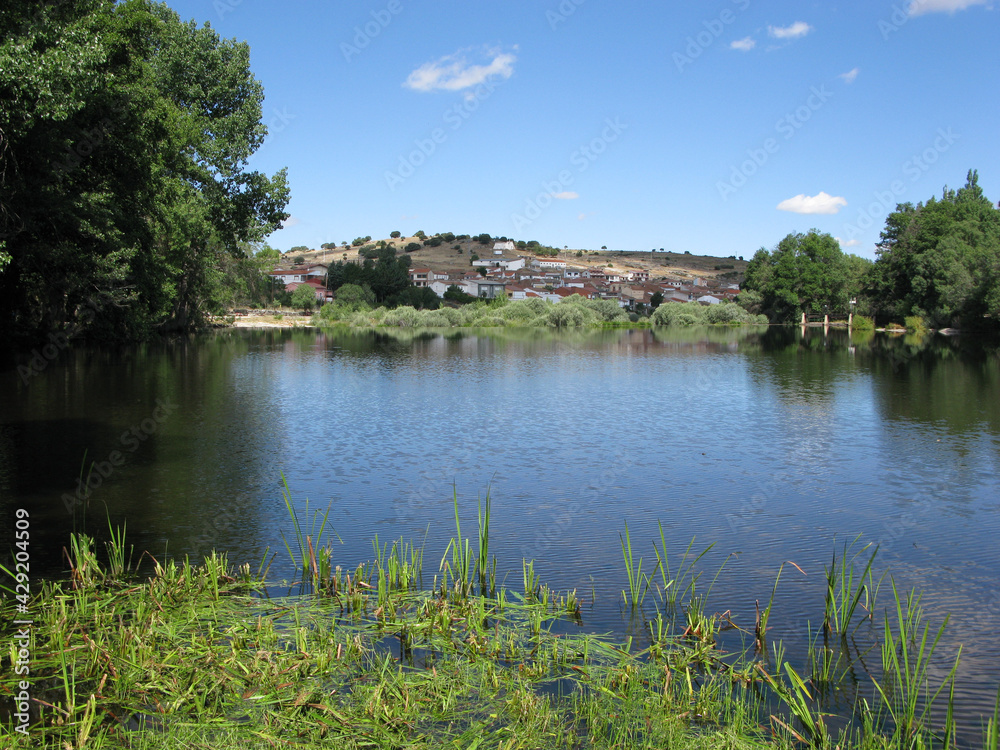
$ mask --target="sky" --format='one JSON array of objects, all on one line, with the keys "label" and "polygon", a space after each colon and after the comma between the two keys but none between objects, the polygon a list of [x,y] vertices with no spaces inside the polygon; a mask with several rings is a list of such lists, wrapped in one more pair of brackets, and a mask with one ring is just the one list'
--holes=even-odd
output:
[{"label": "sky", "polygon": [[1000,96],[1000,11],[992,0],[886,0],[819,3],[747,0],[655,4],[602,0],[385,0],[346,2],[307,0],[166,0],[182,19],[210,24],[222,37],[249,43],[252,71],[264,86],[263,119],[270,133],[248,167],[270,174],[287,166],[291,190],[290,217],[268,242],[279,249],[403,233],[489,234],[574,249],[655,250],[748,258],[761,247],[772,248],[787,234],[815,229],[838,237],[844,250],[872,259],[886,215],[900,202],[918,202],[964,184],[968,170],[977,168],[986,196],[1000,201]]}]

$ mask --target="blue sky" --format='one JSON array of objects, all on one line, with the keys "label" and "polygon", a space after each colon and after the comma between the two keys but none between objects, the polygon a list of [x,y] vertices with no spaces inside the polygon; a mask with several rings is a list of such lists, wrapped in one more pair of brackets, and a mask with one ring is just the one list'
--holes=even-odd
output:
[{"label": "blue sky", "polygon": [[265,87],[264,119],[271,132],[250,166],[269,173],[287,166],[291,185],[290,220],[269,240],[278,249],[420,230],[505,236],[571,248],[656,249],[745,258],[792,232],[816,228],[840,238],[845,250],[871,258],[886,215],[900,201],[920,201],[963,183],[968,169],[977,168],[987,197],[1000,200],[999,14],[992,0],[898,0],[894,2],[806,3],[723,0],[697,4],[609,2],[604,0],[357,1],[167,0],[182,18],[210,23],[222,36],[249,42],[253,71]]}]

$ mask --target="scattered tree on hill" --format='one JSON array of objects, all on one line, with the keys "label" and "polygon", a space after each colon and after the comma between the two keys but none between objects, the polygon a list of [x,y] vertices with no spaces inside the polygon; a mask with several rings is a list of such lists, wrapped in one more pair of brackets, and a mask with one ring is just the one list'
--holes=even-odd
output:
[{"label": "scattered tree on hill", "polygon": [[390,234],[390,238],[397,239],[401,237],[401,232],[399,231],[392,231]]},{"label": "scattered tree on hill", "polygon": [[418,239],[422,240],[426,239],[426,235],[424,231],[422,230],[417,230],[419,231],[415,232],[413,236],[418,238]]},{"label": "scattered tree on hill", "polygon": [[412,242],[406,245],[403,252],[410,253],[421,249],[421,244]]},{"label": "scattered tree on hill", "polygon": [[293,260],[293,264],[296,265],[300,265],[305,263],[306,261],[305,257],[301,255],[297,255]]}]

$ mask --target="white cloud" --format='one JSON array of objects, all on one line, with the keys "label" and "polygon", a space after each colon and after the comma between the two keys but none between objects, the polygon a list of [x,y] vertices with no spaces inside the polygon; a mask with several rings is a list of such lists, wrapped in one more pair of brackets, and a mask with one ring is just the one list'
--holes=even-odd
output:
[{"label": "white cloud", "polygon": [[987,0],[911,0],[908,10],[910,16],[916,16],[936,12],[943,12],[954,13],[961,10],[964,10],[972,6],[985,4]]},{"label": "white cloud", "polygon": [[787,27],[779,27],[769,26],[768,29],[771,36],[778,39],[794,39],[804,36],[814,29],[807,22],[798,21]]},{"label": "white cloud", "polygon": [[[510,78],[513,73],[516,56],[511,52],[505,52],[494,48],[465,49],[422,65],[409,75],[404,86],[415,91],[428,92],[437,90],[452,91],[461,91],[475,87],[494,77]],[[469,60],[470,56],[479,58],[479,62]]]},{"label": "white cloud", "polygon": [[281,228],[284,229],[290,228],[296,226],[302,222],[298,217],[290,216],[282,223]]},{"label": "white cloud", "polygon": [[854,239],[846,242],[840,238],[835,238],[841,247],[847,248],[859,246],[863,243],[858,239]]},{"label": "white cloud", "polygon": [[571,191],[564,191],[566,192],[553,193],[552,196],[553,198],[561,200],[573,200],[579,198],[579,194],[575,192]]},{"label": "white cloud", "polygon": [[855,68],[848,72],[838,76],[847,84],[851,84],[855,81],[860,71],[856,66]]},{"label": "white cloud", "polygon": [[801,194],[786,200],[778,204],[777,209],[802,214],[837,214],[842,207],[847,206],[847,201],[842,197],[835,197],[821,191],[818,195],[812,197]]},{"label": "white cloud", "polygon": [[753,49],[756,45],[756,41],[752,37],[748,36],[747,37],[732,42],[730,46],[731,49],[747,52]]}]

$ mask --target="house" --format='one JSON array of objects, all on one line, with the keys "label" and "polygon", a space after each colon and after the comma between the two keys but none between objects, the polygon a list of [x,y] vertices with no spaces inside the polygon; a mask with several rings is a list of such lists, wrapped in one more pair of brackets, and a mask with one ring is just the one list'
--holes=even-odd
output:
[{"label": "house", "polygon": [[507,241],[499,241],[495,242],[493,250],[494,250],[494,254],[501,254],[505,252],[514,252],[516,248],[515,243],[509,240]]},{"label": "house", "polygon": [[408,272],[411,284],[417,287],[427,287],[432,280],[433,271],[427,268],[410,268]]},{"label": "house", "polygon": [[317,280],[321,282],[326,277],[328,266],[324,264],[310,264],[308,265],[296,266],[286,269],[275,269],[271,271],[269,275],[273,278],[281,281],[287,285],[304,282],[308,280]]},{"label": "house", "polygon": [[506,282],[488,280],[480,278],[477,279],[466,279],[461,282],[461,286],[466,293],[481,299],[493,299],[505,296]]},{"label": "house", "polygon": [[703,295],[697,299],[697,302],[703,305],[716,305],[721,303],[721,300],[717,297],[710,295]]},{"label": "house", "polygon": [[491,257],[479,258],[475,260],[470,260],[471,265],[478,267],[497,268],[509,271],[519,270],[525,267],[525,259],[522,257],[495,256]]},{"label": "house", "polygon": [[545,269],[557,269],[561,271],[565,270],[567,265],[566,261],[550,258],[536,258],[531,261],[531,265],[536,268]]}]

